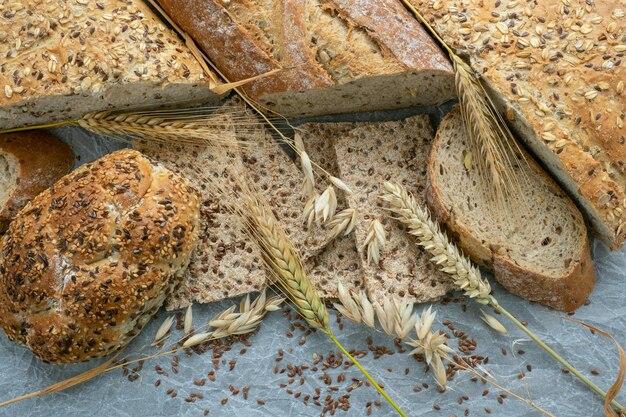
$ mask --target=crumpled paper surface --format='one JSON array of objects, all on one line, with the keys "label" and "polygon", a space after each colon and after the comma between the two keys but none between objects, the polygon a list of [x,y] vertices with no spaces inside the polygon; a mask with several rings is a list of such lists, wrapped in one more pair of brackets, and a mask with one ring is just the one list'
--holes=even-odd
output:
[{"label": "crumpled paper surface", "polygon": [[[370,408],[372,416],[392,416],[394,411],[373,388],[354,382],[365,379],[355,367],[321,369],[330,354],[337,355],[339,350],[321,332],[306,334],[298,328],[290,327],[290,320],[280,311],[269,314],[262,324],[260,331],[249,338],[250,347],[236,342],[218,361],[219,369],[215,371],[210,353],[188,356],[181,354],[177,374],[172,372],[171,355],[146,361],[136,380],[132,382],[118,369],[63,392],[26,400],[0,409],[0,416],[38,417],[65,416],[115,417],[203,416],[207,409],[209,416],[319,416],[328,396],[337,399],[349,393],[344,389],[352,384],[356,386],[349,394],[349,411],[336,410],[334,415],[365,416]],[[562,372],[560,366],[503,317],[500,321],[510,330],[508,335],[498,334],[481,322],[479,305],[467,300],[445,304],[435,303],[432,308],[437,312],[436,329],[447,319],[477,342],[476,354],[490,358],[480,371],[489,371],[498,383],[557,416],[586,417],[602,415],[602,400],[572,377]],[[346,348],[366,352],[360,361],[409,416],[476,416],[489,415],[513,417],[540,416],[540,412],[508,395],[500,404],[497,399],[503,391],[473,380],[468,371],[457,374],[445,393],[438,392],[431,374],[425,374],[423,364],[400,352],[388,336],[344,320],[340,331],[331,309],[336,336]],[[605,390],[612,384],[618,369],[617,350],[609,340],[562,318],[562,314],[517,298],[494,284],[496,298],[549,344]],[[597,282],[588,305],[580,308],[573,317],[608,331],[621,343],[626,343],[626,250],[611,252],[596,241],[592,246]],[[64,366],[43,364],[29,352],[0,335],[0,402],[45,387],[95,366],[98,362]],[[70,128],[62,128],[55,131],[73,146],[80,164],[126,145]],[[147,347],[167,313],[162,310],[123,353],[132,357],[157,353],[157,348]],[[200,327],[215,315],[239,300],[228,300],[215,304],[194,306],[194,327]],[[368,347],[368,337],[373,345],[386,347],[389,353],[377,358]],[[309,365],[301,374],[290,378],[287,366]],[[193,392],[203,396],[190,403],[185,401]],[[158,375],[154,366],[161,366],[169,375]],[[320,377],[325,373],[333,380],[329,386]],[[317,388],[322,406],[313,404]],[[314,362],[320,355],[324,358],[313,372]],[[283,359],[277,362],[279,348],[284,351]],[[176,398],[166,394],[169,389],[176,390]],[[193,383],[203,379],[207,381],[202,387]],[[249,387],[247,400],[243,395],[243,387]],[[175,331],[171,339],[180,337],[181,331]],[[626,404],[626,393],[617,398]],[[214,370],[215,382],[207,375]],[[236,359],[233,370],[229,370],[232,359]],[[450,345],[457,346],[454,337]]]}]

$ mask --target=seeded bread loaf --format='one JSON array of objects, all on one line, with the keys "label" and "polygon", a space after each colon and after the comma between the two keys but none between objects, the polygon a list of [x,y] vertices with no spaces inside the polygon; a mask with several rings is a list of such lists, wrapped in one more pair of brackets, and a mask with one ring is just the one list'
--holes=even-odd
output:
[{"label": "seeded bread loaf", "polygon": [[[390,295],[407,296],[419,302],[431,301],[439,298],[452,288],[450,280],[429,261],[430,256],[419,248],[413,239],[399,223],[392,220],[381,205],[381,187],[384,182],[392,179],[406,186],[425,205],[426,164],[428,153],[434,133],[427,115],[419,115],[400,121],[357,123],[323,123],[317,130],[322,137],[334,144],[340,177],[352,187],[353,194],[346,197],[349,207],[358,209],[359,221],[354,233],[366,290],[376,300]],[[370,222],[377,218],[384,226],[387,238],[385,250],[381,254],[379,265],[367,264],[367,249],[365,242]]]},{"label": "seeded bread loaf", "polygon": [[76,362],[106,355],[127,344],[145,325],[180,281],[180,275],[187,265],[198,235],[199,201],[194,190],[182,178],[161,166],[153,164],[136,151],[122,150],[85,165],[61,179],[26,205],[9,227],[0,244],[0,324],[9,338],[27,347],[43,360],[54,363]]},{"label": "seeded bread loaf", "polygon": [[515,165],[521,193],[527,197],[513,203],[521,206],[520,218],[499,219],[483,186],[469,143],[459,109],[455,108],[444,119],[440,125],[430,153],[428,164],[428,200],[431,211],[437,220],[444,225],[462,250],[476,262],[492,270],[497,281],[511,292],[529,300],[536,301],[560,310],[571,311],[579,307],[586,299],[594,286],[594,273],[586,227],[583,218],[574,204],[553,180],[529,157],[528,163],[523,163],[518,153],[519,163]]},{"label": "seeded bread loaf", "polygon": [[43,131],[31,131],[18,133],[0,135],[0,230],[4,230],[10,221],[25,204],[57,180],[69,172],[73,165],[73,153],[70,147],[51,134]]},{"label": "seeded bread loaf", "polygon": [[469,58],[474,68],[493,92],[498,104],[507,115],[510,123],[524,141],[587,215],[598,236],[614,249],[620,248],[626,239],[626,132],[624,125],[626,114],[626,62],[623,57],[626,50],[626,8],[621,0],[588,1],[574,0],[529,2],[523,1],[410,0],[448,44]]},{"label": "seeded bread loaf", "polygon": [[156,107],[174,103],[216,102],[219,98],[209,90],[215,76],[204,73],[201,67],[175,33],[166,27],[142,0],[76,1],[55,0],[43,2],[36,0],[25,0],[21,2],[4,2],[0,7],[0,99],[0,129],[47,123],[79,117],[88,112],[114,109]]},{"label": "seeded bread loaf", "polygon": [[434,42],[397,0],[366,2],[355,0],[273,0],[262,2],[243,0],[159,0],[160,5],[177,24],[191,36],[230,81],[240,80],[282,68],[278,74],[258,80],[243,87],[247,94],[267,108],[286,116],[304,116],[388,109],[420,105],[438,104],[454,97],[452,67]]}]

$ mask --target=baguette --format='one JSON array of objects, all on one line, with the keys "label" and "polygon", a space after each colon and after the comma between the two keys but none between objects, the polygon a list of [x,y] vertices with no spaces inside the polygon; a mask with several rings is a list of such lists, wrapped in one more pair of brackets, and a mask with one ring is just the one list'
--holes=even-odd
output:
[{"label": "baguette", "polygon": [[0,129],[46,124],[80,117],[89,112],[129,108],[151,108],[170,105],[174,103],[216,103],[220,98],[209,89],[217,78],[213,73],[206,74],[174,32],[167,28],[142,0],[77,1],[54,0],[50,1],[25,0],[21,2],[6,2],[1,6],[0,35]]},{"label": "baguette", "polygon": [[573,203],[554,181],[527,155],[528,163],[520,162],[516,165],[516,175],[520,180],[521,192],[528,197],[512,203],[524,206],[524,212],[519,219],[502,219],[490,217],[492,202],[486,194],[474,159],[458,106],[450,112],[442,121],[431,149],[428,164],[428,202],[432,213],[439,222],[444,225],[461,249],[477,263],[492,270],[497,281],[509,291],[526,299],[539,302],[559,310],[572,311],[582,305],[594,287],[594,272],[586,226],[581,214]]},{"label": "baguette", "polygon": [[626,21],[624,3],[619,0],[589,1],[581,0],[528,2],[508,1],[410,0],[446,42],[460,54],[467,56],[518,135],[586,214],[596,234],[613,249],[620,249],[626,238],[626,131],[623,126],[626,115],[626,67],[624,59]]},{"label": "baguette", "polygon": [[255,2],[247,0],[158,0],[161,6],[175,22],[193,38],[229,81],[235,81],[255,76],[280,68],[280,72],[243,86],[244,91],[253,99],[268,109],[289,117],[355,112],[438,104],[454,97],[452,67],[433,41],[397,0],[366,2],[351,0],[276,0],[265,2]]}]

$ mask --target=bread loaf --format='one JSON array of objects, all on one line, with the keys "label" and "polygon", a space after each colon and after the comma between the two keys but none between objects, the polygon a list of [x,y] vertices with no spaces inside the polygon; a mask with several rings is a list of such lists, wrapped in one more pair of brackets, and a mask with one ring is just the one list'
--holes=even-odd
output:
[{"label": "bread loaf", "polygon": [[438,104],[454,97],[453,78],[450,64],[431,38],[397,0],[366,2],[354,0],[274,0],[265,2],[204,0],[158,0],[170,17],[202,47],[211,60],[231,82],[283,68],[278,74],[258,80],[243,87],[248,95],[269,109],[291,117],[388,109],[420,105]]},{"label": "bread loaf", "polygon": [[9,338],[29,348],[44,361],[55,363],[77,362],[106,355],[127,344],[143,327],[178,284],[198,236],[199,201],[195,192],[182,178],[161,166],[153,164],[136,151],[122,150],[85,165],[61,179],[26,205],[9,227],[0,244],[0,324]]},{"label": "bread loaf", "polygon": [[89,112],[114,109],[158,107],[174,103],[217,102],[218,98],[209,88],[215,75],[206,74],[174,32],[167,28],[142,0],[76,1],[53,0],[44,2],[39,0],[24,0],[20,2],[5,2],[1,5],[0,38],[0,129],[48,123],[76,118]]},{"label": "bread loaf", "polygon": [[578,209],[553,180],[528,156],[528,164],[522,162],[515,165],[521,193],[527,197],[511,203],[521,206],[520,217],[499,218],[491,207],[493,203],[486,194],[475,161],[459,109],[455,108],[442,121],[431,149],[428,164],[428,202],[434,217],[446,228],[462,250],[476,262],[492,270],[497,281],[511,292],[529,300],[536,301],[560,310],[571,311],[581,306],[593,288],[594,282],[594,271],[585,223]]},{"label": "bread loaf", "polygon": [[0,230],[4,230],[9,222],[25,204],[61,177],[69,172],[73,165],[73,153],[70,147],[49,133],[42,131],[32,131],[26,132],[0,135]]},{"label": "bread loaf", "polygon": [[621,0],[588,1],[582,0],[528,2],[522,1],[410,0],[449,45],[468,57],[474,69],[478,71],[517,133],[583,210],[599,237],[614,249],[621,247],[626,238],[626,131],[623,124],[626,114],[626,67],[624,57],[626,41],[626,8]]}]

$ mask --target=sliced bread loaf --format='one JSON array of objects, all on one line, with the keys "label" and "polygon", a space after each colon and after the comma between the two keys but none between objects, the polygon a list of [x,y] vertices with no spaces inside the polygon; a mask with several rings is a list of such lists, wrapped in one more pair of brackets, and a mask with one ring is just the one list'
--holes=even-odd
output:
[{"label": "sliced bread loaf", "polygon": [[428,165],[428,202],[433,214],[440,223],[444,224],[461,249],[476,262],[493,270],[496,280],[511,292],[529,300],[536,301],[560,310],[571,311],[580,306],[592,290],[594,283],[594,273],[586,227],[581,214],[573,203],[554,181],[532,159],[527,163],[520,161],[516,166],[521,191],[526,197],[514,203],[525,206],[520,217],[505,221],[492,217],[491,201],[487,197],[474,160],[459,109],[455,108],[442,121],[431,150]]},{"label": "sliced bread loaf", "polygon": [[278,74],[260,79],[242,87],[250,96],[267,108],[288,116],[299,116],[366,111],[443,103],[454,96],[452,69],[447,59],[420,25],[397,0],[366,2],[355,0],[271,0],[260,2],[245,0],[158,0],[162,7],[177,24],[193,37],[219,69],[232,82],[282,68]]},{"label": "sliced bread loaf", "polygon": [[468,56],[473,67],[479,73],[518,135],[584,211],[599,237],[614,249],[619,249],[626,239],[626,96],[626,67],[624,57],[626,45],[626,8],[623,0],[502,1],[430,0],[410,0],[448,44],[462,54]]},{"label": "sliced bread loaf", "polygon": [[54,0],[43,2],[36,0],[24,0],[20,2],[2,2],[0,26],[0,129],[49,123],[76,118],[89,112],[114,109],[155,107],[182,102],[216,102],[220,98],[211,92],[210,85],[216,78],[214,74],[205,74],[201,67],[175,33],[166,27],[142,0],[74,1]]}]

